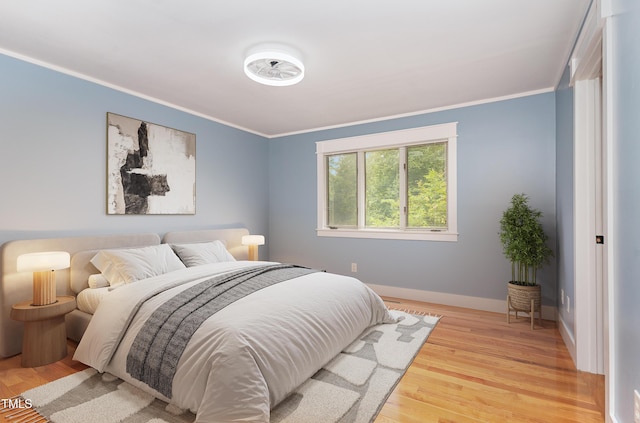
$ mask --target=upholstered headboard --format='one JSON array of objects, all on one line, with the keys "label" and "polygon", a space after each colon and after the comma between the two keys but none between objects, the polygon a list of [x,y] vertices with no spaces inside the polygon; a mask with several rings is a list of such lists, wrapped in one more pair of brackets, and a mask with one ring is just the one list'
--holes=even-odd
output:
[{"label": "upholstered headboard", "polygon": [[[16,268],[17,256],[26,253],[48,251],[68,251],[71,255],[71,268],[56,271],[57,295],[75,295],[87,283],[88,275],[98,272],[89,262],[94,253],[101,249],[137,247],[160,244],[161,238],[157,233],[75,237],[9,241],[0,247],[1,261],[0,300],[0,356],[7,357],[21,352],[23,323],[11,320],[10,315],[12,305],[32,298],[32,273],[17,272]],[[239,260],[246,260],[248,256],[247,247],[242,246],[241,237],[250,233],[244,228],[219,229],[167,232],[162,239],[163,243],[189,243],[222,240],[232,255]]]}]

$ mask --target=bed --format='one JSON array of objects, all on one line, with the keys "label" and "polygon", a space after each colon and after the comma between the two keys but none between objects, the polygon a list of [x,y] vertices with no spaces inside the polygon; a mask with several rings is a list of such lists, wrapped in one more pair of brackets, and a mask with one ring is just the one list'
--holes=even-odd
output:
[{"label": "bed", "polygon": [[[219,230],[176,232],[166,233],[159,244],[151,237],[135,246],[122,247],[95,245],[73,251],[68,290],[77,294],[80,307],[89,309],[74,311],[69,317],[70,333],[80,340],[74,358],[102,372],[108,372],[170,403],[177,408],[194,412],[198,422],[224,422],[238,421],[269,422],[269,411],[350,343],[370,325],[395,321],[378,296],[357,279],[282,263],[246,261],[246,248],[241,246],[240,237],[249,232],[241,227]],[[84,298],[88,293],[95,294],[94,304]]]}]

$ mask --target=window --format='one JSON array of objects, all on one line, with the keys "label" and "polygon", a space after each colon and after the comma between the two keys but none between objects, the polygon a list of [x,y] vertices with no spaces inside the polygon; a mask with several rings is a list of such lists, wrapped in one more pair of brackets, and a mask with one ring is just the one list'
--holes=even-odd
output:
[{"label": "window", "polygon": [[372,238],[415,239],[457,241],[456,186],[456,122],[441,125],[319,142],[317,146],[318,196],[318,236],[326,236]]},{"label": "window", "polygon": [[331,155],[327,157],[328,185],[328,221],[329,226],[342,227],[357,227],[357,170],[356,159],[357,157],[355,153]]}]

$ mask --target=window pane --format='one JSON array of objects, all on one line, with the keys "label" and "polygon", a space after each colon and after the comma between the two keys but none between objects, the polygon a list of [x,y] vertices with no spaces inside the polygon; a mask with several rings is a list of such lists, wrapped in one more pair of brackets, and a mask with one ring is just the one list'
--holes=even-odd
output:
[{"label": "window pane", "polygon": [[366,152],[365,157],[366,168],[365,173],[365,196],[366,202],[365,217],[365,226],[371,227],[398,228],[400,224],[399,201],[399,150],[395,149],[393,150],[385,150]]},{"label": "window pane", "polygon": [[350,226],[357,227],[357,157],[356,153],[347,153],[327,156],[328,176],[327,212],[328,220],[327,225],[338,227]]},{"label": "window pane", "polygon": [[408,147],[407,151],[408,157],[408,210],[407,223],[409,227],[417,228],[447,229],[447,187],[446,170],[447,146],[445,142],[416,146]]}]

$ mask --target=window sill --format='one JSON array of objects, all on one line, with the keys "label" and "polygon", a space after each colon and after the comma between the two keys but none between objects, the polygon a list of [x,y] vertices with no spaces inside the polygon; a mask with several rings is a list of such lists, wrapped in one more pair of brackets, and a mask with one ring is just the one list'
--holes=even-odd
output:
[{"label": "window sill", "polygon": [[442,231],[410,231],[388,230],[366,229],[334,229],[322,228],[316,230],[319,237],[332,237],[355,238],[387,239],[408,240],[442,241],[449,242],[456,242],[459,234],[455,233]]}]

